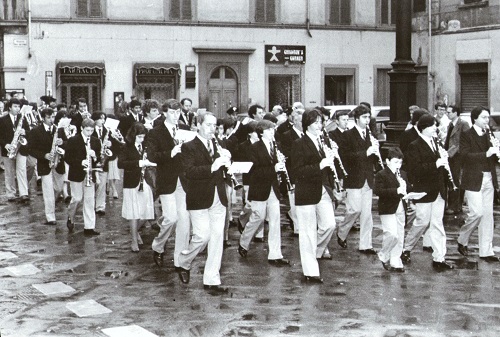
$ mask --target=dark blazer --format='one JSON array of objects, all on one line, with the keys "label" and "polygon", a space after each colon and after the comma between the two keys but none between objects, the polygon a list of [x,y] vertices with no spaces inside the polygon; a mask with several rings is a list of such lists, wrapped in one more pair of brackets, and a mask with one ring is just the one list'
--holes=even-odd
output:
[{"label": "dark blazer", "polygon": [[442,167],[438,169],[436,166],[436,161],[440,156],[432,150],[423,138],[419,136],[418,138],[409,145],[407,153],[408,159],[407,169],[409,170],[409,176],[413,191],[418,192],[425,192],[428,194],[421,199],[413,201],[416,203],[427,203],[435,201],[439,193],[445,201],[447,197],[447,189],[448,179],[446,171]]},{"label": "dark blazer", "polygon": [[134,143],[126,143],[123,148],[118,157],[118,166],[120,169],[124,169],[124,173],[123,188],[135,188],[139,185],[141,174],[141,169],[139,166],[139,162],[142,158],[142,154],[140,154],[136,147]]},{"label": "dark blazer", "polygon": [[[187,142],[182,145],[182,157],[185,174],[187,179],[186,200],[187,210],[197,210],[210,208],[213,202],[215,190],[217,189],[219,199],[226,208],[228,203],[225,187],[225,182],[223,176],[223,167],[214,172],[210,172],[213,161],[205,145],[197,136],[191,141]],[[219,155],[215,146],[212,141],[212,145],[215,153],[214,157],[217,158]]]},{"label": "dark blazer", "polygon": [[287,158],[286,163],[286,167],[289,174],[289,179],[293,185],[295,181],[294,173],[292,169],[292,163],[291,158],[292,148],[295,141],[301,138],[293,128],[281,135],[280,140],[281,149],[285,157]]},{"label": "dark blazer", "polygon": [[[244,141],[238,145],[238,150],[237,155],[238,156],[234,157],[234,161],[247,162],[251,161],[250,153],[252,144],[249,139]],[[242,184],[246,186],[248,186],[250,181],[250,178],[251,172],[242,174]]]},{"label": "dark blazer", "polygon": [[[0,137],[1,153],[2,157],[7,157],[8,153],[4,146],[11,143],[13,139],[15,130],[20,120],[20,114],[17,115],[16,125],[13,125],[10,115],[11,114],[7,114],[0,118]],[[19,153],[27,157],[29,151],[28,148],[30,144],[29,143],[25,146],[20,146]],[[26,135],[30,131],[30,127],[28,122],[23,118],[23,124],[22,128],[26,131]]]},{"label": "dark blazer", "polygon": [[376,155],[367,156],[366,151],[371,145],[370,137],[367,135],[365,141],[361,136],[356,127],[354,127],[349,130],[345,131],[342,145],[339,150],[346,171],[348,175],[344,179],[344,188],[355,189],[362,188],[366,180],[370,188],[373,188],[374,170],[374,165],[377,161]]},{"label": "dark blazer", "polygon": [[470,129],[470,127],[468,123],[459,118],[458,119],[457,123],[454,127],[451,133],[449,140],[448,153],[450,158],[452,158],[459,154],[460,143],[460,139],[462,134],[463,133]]},{"label": "dark blazer", "polygon": [[[52,148],[53,136],[48,133],[45,129],[45,125],[42,124],[37,126],[28,133],[28,141],[30,145],[29,150],[30,155],[37,159],[37,171],[40,176],[44,176],[49,174],[51,170],[49,166],[49,161],[45,157],[46,154],[50,152]],[[53,130],[57,130],[58,138],[62,139],[63,143],[60,147],[64,149],[67,138],[63,128],[57,129],[55,125]],[[65,167],[63,158],[60,158],[59,162],[56,168],[56,173],[63,174],[65,171]]]},{"label": "dark blazer", "polygon": [[[82,165],[82,161],[87,158],[85,143],[81,133],[77,133],[74,137],[70,138],[67,142],[65,152],[66,150],[65,161],[69,164],[68,179],[70,181],[77,182],[81,182],[84,180],[86,172],[85,168]],[[95,168],[97,163],[100,161],[101,147],[99,140],[94,137],[91,137],[90,144],[91,149],[95,151],[97,160],[92,160],[92,167]],[[93,176],[93,180],[95,183],[95,170],[92,176]]]},{"label": "dark blazer", "polygon": [[400,139],[400,148],[404,155],[406,155],[406,152],[408,149],[409,144],[411,143],[419,137],[417,130],[416,131],[413,125],[412,128],[405,131],[401,134]]},{"label": "dark blazer", "polygon": [[329,132],[328,134],[331,139],[340,147],[342,146],[342,143],[344,138],[344,134],[346,131],[343,132],[339,130],[341,129],[337,127],[335,130]]},{"label": "dark blazer", "polygon": [[295,205],[299,206],[306,205],[313,205],[320,202],[322,193],[322,186],[326,189],[333,202],[333,190],[332,171],[328,168],[321,170],[319,164],[324,157],[320,154],[312,140],[305,135],[301,138],[296,140],[293,145],[291,153],[292,170],[292,174],[295,178]]},{"label": "dark blazer", "polygon": [[80,112],[77,111],[74,115],[71,116],[71,124],[76,126],[77,131],[76,131],[78,135],[81,131],[81,126],[83,119],[83,117]]},{"label": "dark blazer", "polygon": [[293,128],[293,124],[288,120],[284,122],[277,127],[275,135],[275,139],[280,142],[281,142],[282,135]]},{"label": "dark blazer", "polygon": [[280,198],[280,190],[276,172],[274,168],[277,162],[275,153],[273,157],[271,157],[264,142],[261,140],[251,145],[250,150],[250,158],[253,164],[251,171],[249,184],[248,201],[264,201],[268,200],[272,188],[278,199]]},{"label": "dark blazer", "polygon": [[[396,212],[400,201],[403,195],[396,193],[399,186],[399,183],[395,174],[387,167],[386,167],[377,173],[375,177],[374,189],[374,193],[379,196],[378,207],[378,211],[380,215],[393,214]],[[400,171],[402,178],[407,181],[406,176],[406,172]],[[407,182],[407,191],[408,193],[410,185]]]},{"label": "dark blazer", "polygon": [[[121,118],[119,123],[118,128],[123,136],[126,137],[127,133],[130,128],[136,121],[132,113],[126,115]],[[139,114],[138,122],[143,122],[144,118],[142,114]]]},{"label": "dark blazer", "polygon": [[497,156],[486,157],[486,153],[490,145],[487,135],[479,136],[474,128],[471,128],[462,134],[460,140],[460,154],[462,161],[462,171],[461,188],[465,190],[474,191],[480,191],[482,183],[483,171],[491,172],[495,189],[498,189],[498,184],[495,166],[498,159]]},{"label": "dark blazer", "polygon": [[176,144],[165,124],[163,123],[155,127],[148,132],[145,143],[148,159],[157,164],[156,172],[157,176],[157,189],[156,191],[158,195],[166,194],[170,194],[175,191],[177,184],[177,179],[180,178],[184,190],[187,187],[183,168],[181,154],[178,154],[172,158],[170,153]]}]

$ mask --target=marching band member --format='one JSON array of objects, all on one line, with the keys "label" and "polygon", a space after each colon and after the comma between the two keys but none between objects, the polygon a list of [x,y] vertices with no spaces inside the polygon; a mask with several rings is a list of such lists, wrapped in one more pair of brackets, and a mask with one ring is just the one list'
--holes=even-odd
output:
[{"label": "marching band member", "polygon": [[123,136],[127,135],[129,129],[135,122],[139,122],[143,123],[144,118],[141,112],[142,108],[141,102],[137,100],[132,100],[129,105],[130,113],[123,116],[120,121],[118,128]]},{"label": "marching band member", "polygon": [[330,138],[339,145],[339,147],[342,145],[344,132],[348,130],[347,123],[348,125],[349,115],[348,117],[349,112],[344,110],[340,111],[335,114],[335,118],[337,121],[337,128],[336,128],[328,133]]},{"label": "marching band member", "polygon": [[292,169],[295,180],[295,201],[299,230],[299,245],[302,268],[306,282],[317,283],[322,283],[317,259],[321,259],[326,250],[336,225],[333,207],[333,191],[332,172],[330,168],[334,165],[332,157],[326,158],[323,145],[326,140],[321,141],[320,137],[322,133],[322,115],[319,110],[313,109],[304,112],[302,116],[302,129],[306,131],[304,136],[294,142],[292,149]]},{"label": "marching band member", "polygon": [[385,168],[377,173],[375,177],[374,193],[379,196],[378,209],[382,225],[383,233],[382,247],[378,255],[384,269],[393,272],[404,272],[404,267],[401,259],[401,255],[403,250],[405,219],[405,207],[402,199],[407,193],[406,173],[400,171],[403,159],[403,154],[399,148],[390,148],[387,155]]},{"label": "marching band member", "polygon": [[360,232],[359,251],[364,254],[376,254],[372,244],[372,232],[373,226],[372,209],[372,205],[374,170],[374,165],[377,159],[378,147],[378,142],[372,143],[368,127],[369,126],[371,113],[365,106],[360,105],[353,110],[355,123],[355,127],[345,132],[340,152],[341,157],[348,175],[344,179],[344,187],[347,192],[345,203],[346,205],[346,212],[344,220],[338,229],[337,240],[338,244],[343,248],[347,248],[347,237],[355,221],[360,218]]},{"label": "marching band member", "polygon": [[65,167],[63,159],[58,157],[64,155],[63,144],[67,139],[63,130],[54,125],[55,112],[50,108],[44,108],[41,112],[43,123],[39,125],[28,133],[28,140],[30,144],[29,150],[31,155],[37,159],[37,172],[41,176],[43,197],[45,209],[46,225],[56,225],[55,206],[55,196],[60,194],[63,188]]},{"label": "marching band member", "polygon": [[84,119],[90,118],[90,114],[88,110],[87,102],[85,98],[79,98],[78,101],[78,109],[76,113],[70,118],[72,119],[71,124],[75,126],[76,126],[76,133],[80,133],[81,132],[81,128],[82,122]]},{"label": "marching band member", "polygon": [[446,234],[443,225],[443,218],[445,202],[447,195],[447,178],[445,170],[439,168],[448,166],[447,158],[440,158],[438,146],[434,139],[437,127],[436,120],[433,116],[426,114],[419,118],[417,125],[420,132],[419,137],[408,146],[408,166],[409,174],[412,178],[413,191],[418,192],[425,192],[426,196],[414,201],[416,205],[416,218],[405,239],[404,249],[401,258],[404,264],[411,263],[410,253],[427,228],[430,241],[433,252],[433,267],[437,272],[455,268],[445,260],[446,250]]},{"label": "marching band member", "polygon": [[67,226],[70,232],[73,231],[76,211],[79,204],[83,201],[84,236],[93,236],[101,234],[95,228],[95,182],[96,176],[94,167],[100,162],[101,150],[101,145],[98,139],[91,136],[94,132],[95,123],[92,119],[87,118],[82,121],[81,128],[81,132],[68,140],[66,147],[66,152],[65,161],[69,164],[68,177],[70,184],[72,198],[68,208],[68,215]]},{"label": "marching band member", "polygon": [[148,132],[146,143],[148,159],[157,164],[157,180],[156,192],[159,196],[161,203],[163,220],[160,226],[160,231],[152,243],[153,257],[154,261],[160,268],[163,264],[165,245],[174,227],[176,235],[174,253],[174,264],[176,268],[180,267],[179,256],[183,250],[188,248],[191,228],[189,213],[186,208],[186,182],[182,165],[181,150],[181,145],[176,137],[181,106],[177,100],[171,100],[168,104],[164,122]]},{"label": "marching band member", "polygon": [[203,279],[204,289],[215,294],[227,293],[228,289],[221,286],[220,271],[223,249],[224,221],[228,202],[225,190],[224,170],[230,165],[230,153],[226,150],[219,151],[213,139],[216,126],[216,118],[212,112],[206,112],[198,116],[198,134],[193,140],[183,144],[182,149],[182,155],[187,182],[186,199],[186,204],[192,223],[192,237],[188,247],[182,251],[179,257],[179,266],[177,270],[182,283],[189,283],[191,265],[196,256],[208,245],[208,250]]},{"label": "marching band member", "polygon": [[144,116],[143,123],[146,128],[148,131],[152,129],[154,127],[154,123],[156,120],[160,115],[159,109],[159,105],[158,101],[154,100],[146,100],[143,110]]},{"label": "marching band member", "polygon": [[470,235],[478,227],[479,247],[479,257],[486,262],[500,262],[499,257],[494,255],[493,246],[493,236],[494,226],[493,211],[494,191],[498,189],[496,170],[496,163],[500,157],[498,141],[491,134],[488,127],[490,110],[482,106],[477,106],[471,112],[472,128],[462,134],[460,141],[460,153],[462,157],[462,187],[465,191],[465,195],[469,209],[466,222],[461,228],[458,240],[458,252],[466,257],[469,253],[468,246]]},{"label": "marching band member", "polygon": [[269,236],[268,241],[269,245],[268,262],[272,265],[276,266],[289,265],[289,260],[283,258],[281,250],[280,207],[280,194],[277,173],[285,171],[285,164],[277,160],[276,144],[274,139],[275,125],[272,121],[262,120],[258,122],[256,131],[259,136],[260,140],[251,146],[250,157],[253,164],[250,174],[250,182],[249,187],[248,200],[251,205],[251,216],[242,233],[239,242],[238,252],[242,257],[246,257],[250,246],[250,242],[258,230],[262,229],[267,214],[269,218]]},{"label": "marching band member", "polygon": [[138,232],[140,228],[139,220],[147,220],[154,219],[154,203],[152,190],[144,178],[144,171],[146,167],[153,166],[157,166],[150,162],[144,154],[146,150],[143,145],[147,130],[143,124],[136,122],[129,129],[126,139],[126,143],[119,155],[118,164],[119,169],[124,169],[122,217],[129,221],[131,236],[131,248],[132,252],[139,252],[139,245],[142,245],[142,240]]},{"label": "marching band member", "polygon": [[[70,189],[69,188],[70,183],[69,182],[68,177],[69,165],[63,160],[65,166],[64,173],[63,182],[64,180],[63,187],[63,191],[64,203],[69,204],[71,200],[71,196],[69,194]],[[63,129],[65,139],[68,139],[76,135],[77,128],[73,125],[68,122]],[[59,125],[60,120],[63,118],[67,118],[68,113],[66,113],[59,111],[56,115],[54,122],[55,125]]]},{"label": "marching band member", "polygon": [[[19,192],[19,201],[23,203],[29,202],[27,174],[26,167],[27,163],[28,147],[22,144],[24,138],[29,130],[29,123],[20,115],[21,103],[17,98],[12,98],[7,104],[8,114],[0,118],[0,138],[1,154],[4,158],[4,162],[6,194],[9,202],[16,202],[16,179]],[[19,137],[18,144],[12,144],[15,134],[22,119],[22,123],[19,130]],[[9,158],[9,152],[14,153],[16,145],[20,147],[13,158]]]}]

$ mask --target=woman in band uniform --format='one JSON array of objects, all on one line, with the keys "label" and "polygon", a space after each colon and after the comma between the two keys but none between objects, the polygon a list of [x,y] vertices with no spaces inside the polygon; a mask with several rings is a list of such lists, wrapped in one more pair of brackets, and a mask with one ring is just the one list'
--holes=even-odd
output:
[{"label": "woman in band uniform", "polygon": [[130,128],[125,139],[126,143],[119,156],[118,161],[118,167],[124,170],[122,217],[129,221],[132,241],[131,248],[132,252],[138,252],[140,243],[142,245],[142,239],[138,233],[139,225],[139,220],[147,220],[154,219],[154,203],[152,189],[144,179],[142,172],[145,167],[156,165],[143,157],[144,151],[143,143],[146,133],[146,129],[142,123],[136,122]]}]

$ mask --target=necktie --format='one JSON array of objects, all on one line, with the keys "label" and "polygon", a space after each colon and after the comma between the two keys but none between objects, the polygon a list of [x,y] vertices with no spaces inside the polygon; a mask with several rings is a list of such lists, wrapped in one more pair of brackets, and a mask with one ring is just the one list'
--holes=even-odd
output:
[{"label": "necktie", "polygon": [[207,147],[210,157],[212,157],[213,159],[214,154],[211,144],[210,140],[207,140]]},{"label": "necktie", "polygon": [[269,153],[270,157],[274,160],[274,153],[273,148],[274,150],[273,142],[270,142],[269,145]]},{"label": "necktie", "polygon": [[482,136],[486,133],[486,129],[484,128],[480,131],[482,132],[480,136]]},{"label": "necktie", "polygon": [[317,145],[318,151],[322,157],[325,157],[325,154],[322,148],[321,143],[322,145],[321,140],[321,138],[319,137],[317,137]]},{"label": "necktie", "polygon": [[176,136],[176,129],[174,126],[172,129],[172,133],[174,140]]},{"label": "necktie", "polygon": [[47,132],[50,134],[48,135],[52,135],[52,127],[48,127]]},{"label": "necktie", "polygon": [[137,149],[140,154],[142,153],[142,148],[141,144],[137,144]]},{"label": "necktie", "polygon": [[366,138],[366,132],[364,129],[362,132],[362,136],[365,141]]},{"label": "necktie", "polygon": [[444,148],[448,150],[449,149],[449,145],[451,134],[454,128],[454,127],[453,123],[450,122],[447,133],[445,141]]}]

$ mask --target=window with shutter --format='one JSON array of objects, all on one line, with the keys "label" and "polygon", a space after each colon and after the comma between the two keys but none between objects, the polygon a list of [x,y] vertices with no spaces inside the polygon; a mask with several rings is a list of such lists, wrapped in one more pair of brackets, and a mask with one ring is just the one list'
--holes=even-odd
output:
[{"label": "window with shutter", "polygon": [[170,0],[170,19],[173,20],[190,20],[192,19],[192,15],[191,0]]},{"label": "window with shutter", "polygon": [[427,0],[413,0],[413,11],[414,13],[421,12],[425,12],[426,10],[426,6]]},{"label": "window with shutter", "polygon": [[276,7],[275,0],[256,0],[255,3],[256,3],[255,14],[255,21],[258,22],[263,22],[272,23],[276,22]]},{"label": "window with shutter", "polygon": [[102,17],[102,3],[100,3],[104,0],[77,0],[77,15],[78,17],[89,18],[97,18]]},{"label": "window with shutter", "polygon": [[330,24],[345,25],[349,25],[351,22],[351,15],[350,0],[330,0]]},{"label": "window with shutter", "polygon": [[395,25],[396,23],[396,0],[380,0],[379,6],[379,10],[380,16],[379,21],[381,25]]},{"label": "window with shutter", "polygon": [[80,17],[87,17],[88,15],[88,5],[87,0],[78,0],[77,3],[77,15]]},{"label": "window with shutter", "polygon": [[89,3],[90,9],[90,17],[101,17],[101,0],[90,0]]}]

